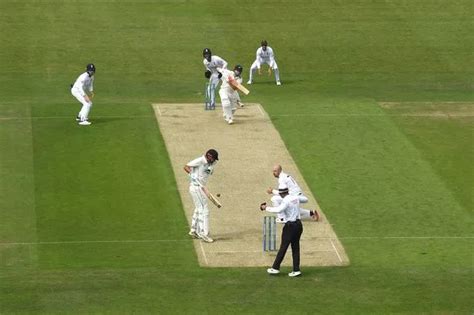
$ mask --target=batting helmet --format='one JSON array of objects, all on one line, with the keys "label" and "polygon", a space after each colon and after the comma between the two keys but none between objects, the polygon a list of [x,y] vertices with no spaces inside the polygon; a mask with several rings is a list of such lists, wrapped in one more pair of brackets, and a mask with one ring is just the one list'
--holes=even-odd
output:
[{"label": "batting helmet", "polygon": [[209,61],[210,61],[212,54],[211,50],[209,48],[205,48],[203,51],[203,57]]},{"label": "batting helmet", "polygon": [[241,75],[243,71],[243,67],[242,66],[238,64],[238,66],[237,64],[234,68],[234,72],[237,73],[235,74],[240,76],[240,73]]},{"label": "batting helmet", "polygon": [[89,72],[94,72],[94,73],[96,72],[96,68],[94,64],[91,63],[86,66],[86,71]]}]

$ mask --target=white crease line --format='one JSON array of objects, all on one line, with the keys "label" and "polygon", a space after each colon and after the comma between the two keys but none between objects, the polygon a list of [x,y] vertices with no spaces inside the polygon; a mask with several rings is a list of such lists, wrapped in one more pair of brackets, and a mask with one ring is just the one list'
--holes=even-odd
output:
[{"label": "white crease line", "polygon": [[342,263],[342,259],[338,252],[338,251],[333,242],[331,238],[330,240],[331,244],[334,250],[335,251],[338,258],[340,262],[341,263]]},{"label": "white crease line", "polygon": [[204,258],[205,264],[205,265],[209,265],[208,260],[206,254],[202,245],[202,242],[200,242],[200,247]]},{"label": "white crease line", "polygon": [[[32,116],[30,117],[0,117],[0,121],[3,120],[30,120],[41,119],[69,119],[73,120],[76,119],[70,116],[40,116],[36,117]],[[134,116],[94,116],[91,120],[95,119],[114,118],[132,119],[135,118],[154,118],[154,116],[150,115],[138,115]]]},{"label": "white crease line", "polygon": [[257,106],[262,116],[265,117],[265,114],[260,104],[257,104]]},{"label": "white crease line", "polygon": [[[406,236],[397,236],[389,237],[391,236],[384,237],[368,236],[366,237],[338,237],[337,239],[474,239],[474,236],[458,236],[460,237],[454,236],[453,237],[447,236],[412,236],[414,237]],[[324,238],[323,236],[319,239]],[[329,238],[331,239],[335,239],[336,238]]]},{"label": "white crease line", "polygon": [[83,244],[106,243],[154,243],[177,242],[187,242],[190,240],[184,239],[182,240],[103,240],[81,241],[63,241],[41,242],[18,242],[0,243],[0,246],[10,246],[31,245],[50,245]]},{"label": "white crease line", "polygon": [[155,111],[157,111],[159,116],[162,116],[162,114],[158,104],[156,104],[152,106],[157,110]]},{"label": "white crease line", "polygon": [[361,114],[363,113],[357,114],[337,114],[333,113],[333,114],[329,113],[325,114],[312,113],[300,114],[297,113],[293,114],[272,114],[271,117],[303,117],[307,116],[322,117],[388,117],[392,116],[397,117],[474,117],[474,114],[441,114],[437,115],[433,114]]},{"label": "white crease line", "polygon": [[[273,252],[275,253],[279,252],[277,250],[273,251],[269,251],[258,250],[254,251],[208,251],[208,254],[218,254],[222,253],[226,254],[243,253],[269,253]],[[328,252],[332,252],[335,250],[302,250],[303,253],[311,253]]]}]

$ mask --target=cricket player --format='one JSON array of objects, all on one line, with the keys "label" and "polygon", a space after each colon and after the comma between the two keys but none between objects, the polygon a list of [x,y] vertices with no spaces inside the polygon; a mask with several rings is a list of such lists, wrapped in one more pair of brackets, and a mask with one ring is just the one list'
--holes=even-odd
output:
[{"label": "cricket player", "polygon": [[[300,203],[307,203],[308,199],[303,193],[300,187],[291,175],[283,172],[281,165],[274,165],[272,172],[274,177],[278,179],[278,187],[288,187],[290,195],[298,197]],[[307,219],[311,218],[315,221],[319,221],[320,217],[319,213],[315,210],[309,210],[300,208],[300,214],[302,219]],[[267,190],[267,194],[273,195],[271,199],[273,206],[277,207],[281,204],[282,200],[278,189],[274,189],[270,186]],[[285,223],[282,220],[282,216],[278,216],[277,221],[279,223]]]},{"label": "cricket player", "polygon": [[92,98],[94,97],[93,86],[96,69],[95,65],[91,63],[86,66],[86,72],[82,73],[71,86],[71,92],[74,97],[83,105],[76,119],[79,125],[85,126],[92,125],[88,120],[89,113],[92,106]]},{"label": "cricket player", "polygon": [[271,75],[272,69],[275,76],[276,84],[281,85],[278,66],[275,60],[273,49],[269,46],[266,40],[261,41],[261,47],[258,48],[256,52],[256,59],[251,66],[250,71],[250,75],[247,84],[253,84],[253,75],[256,69],[260,75],[261,73],[261,64],[269,64],[268,74]]},{"label": "cricket player", "polygon": [[221,101],[223,112],[224,118],[229,125],[233,124],[234,113],[237,108],[238,93],[235,86],[238,82],[235,76],[240,76],[243,69],[241,65],[236,65],[233,71],[227,70],[229,69],[218,68],[219,73],[221,74],[220,78],[222,82],[220,87],[219,94]]},{"label": "cricket player", "polygon": [[205,77],[209,79],[209,84],[207,92],[209,96],[211,104],[210,103],[211,107],[215,107],[215,91],[219,82],[219,73],[217,68],[226,69],[228,64],[225,60],[220,57],[216,55],[212,55],[212,51],[208,48],[203,49],[203,56],[204,58],[203,63],[206,69],[205,73]]},{"label": "cricket player", "polygon": [[190,181],[189,190],[195,206],[190,230],[188,234],[194,238],[199,238],[204,241],[210,243],[214,241],[209,235],[209,210],[205,191],[207,191],[206,186],[209,176],[213,174],[214,168],[218,160],[218,152],[214,149],[209,149],[204,155],[189,162],[184,166],[184,171],[189,175]]}]

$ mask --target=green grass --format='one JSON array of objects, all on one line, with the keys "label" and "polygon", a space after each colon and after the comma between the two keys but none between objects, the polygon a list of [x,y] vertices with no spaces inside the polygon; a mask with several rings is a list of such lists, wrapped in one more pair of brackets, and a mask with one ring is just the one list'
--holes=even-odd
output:
[{"label": "green grass", "polygon": [[[241,1],[235,4],[223,1],[0,1],[0,244],[0,313],[175,313],[239,313],[243,314],[288,313],[328,314],[439,313],[469,314],[473,312],[472,229],[473,157],[472,116],[459,117],[405,116],[414,112],[457,111],[459,107],[435,104],[447,101],[474,102],[472,90],[473,64],[472,6],[469,0],[443,1]],[[149,103],[156,102],[201,102],[204,83],[201,51],[206,46],[231,63],[243,63],[245,76],[261,39],[266,38],[275,50],[284,86],[276,87],[270,77],[257,78],[246,101],[263,103],[348,253],[352,264],[344,268],[304,268],[300,279],[267,276],[264,268],[199,268],[192,242],[186,237],[187,225],[167,153]],[[80,128],[73,123],[79,106],[69,93],[69,85],[91,60],[98,67],[91,128]],[[384,108],[377,104],[382,101],[402,102],[398,107]],[[418,101],[433,102],[431,107]]]}]

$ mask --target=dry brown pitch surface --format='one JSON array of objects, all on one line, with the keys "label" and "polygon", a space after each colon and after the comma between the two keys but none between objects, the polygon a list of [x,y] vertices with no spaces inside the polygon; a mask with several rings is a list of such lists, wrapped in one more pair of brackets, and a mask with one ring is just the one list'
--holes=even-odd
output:
[{"label": "dry brown pitch surface", "polygon": [[[261,202],[270,200],[266,190],[270,186],[275,187],[276,181],[271,172],[274,164],[281,164],[284,170],[296,179],[310,200],[303,207],[309,209],[317,208],[321,211],[273,124],[264,110],[259,104],[248,104],[236,113],[234,125],[227,125],[222,116],[222,110],[218,107],[213,111],[204,111],[204,104],[153,104],[160,129],[166,144],[187,218],[190,223],[194,205],[188,192],[188,179],[183,169],[187,162],[201,155],[209,148],[215,148],[221,156],[215,171],[209,181],[209,191],[222,194],[221,199],[224,208],[218,209],[209,203],[211,211],[210,220],[211,236],[215,239],[215,243],[205,243],[199,240],[194,241],[195,247],[200,265],[208,267],[270,266],[277,252],[262,252],[262,226],[263,216],[268,213],[259,211],[258,207]],[[322,213],[322,222],[303,221],[304,230],[301,245],[301,266],[341,266],[349,264],[349,260],[330,224]],[[291,252],[289,248],[283,266],[291,266]],[[278,243],[282,225],[278,225]],[[183,228],[183,234],[189,232]]]}]

